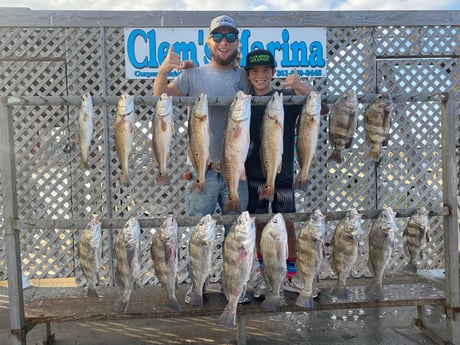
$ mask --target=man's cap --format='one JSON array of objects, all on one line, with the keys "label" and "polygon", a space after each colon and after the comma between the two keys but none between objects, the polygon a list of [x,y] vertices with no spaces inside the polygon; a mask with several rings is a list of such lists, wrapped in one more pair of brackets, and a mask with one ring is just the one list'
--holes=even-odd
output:
[{"label": "man's cap", "polygon": [[210,34],[214,33],[217,29],[224,28],[230,29],[232,31],[237,34],[239,33],[236,22],[234,19],[226,15],[221,15],[211,20],[209,31]]},{"label": "man's cap", "polygon": [[248,70],[257,66],[268,66],[274,68],[275,66],[275,62],[273,54],[269,51],[268,50],[258,49],[247,54],[246,59],[245,69]]}]

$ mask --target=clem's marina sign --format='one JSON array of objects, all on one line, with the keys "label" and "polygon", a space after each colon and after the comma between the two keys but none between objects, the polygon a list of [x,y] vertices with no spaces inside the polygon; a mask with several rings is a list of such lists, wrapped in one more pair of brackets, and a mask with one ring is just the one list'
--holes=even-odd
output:
[{"label": "clem's marina sign", "polygon": [[[326,28],[295,28],[241,28],[239,36],[243,68],[247,53],[255,49],[269,49],[274,55],[277,64],[275,78],[282,78],[292,73],[295,67],[301,77],[325,77],[327,64],[326,33]],[[167,55],[170,45],[174,46],[174,51],[180,55],[182,60],[192,60],[196,66],[201,66],[210,62],[211,55],[206,42],[208,32],[208,28],[124,28],[125,65],[125,75],[127,79],[152,79],[156,77],[159,66]],[[169,74],[170,79],[174,77],[180,72],[174,71]]]}]

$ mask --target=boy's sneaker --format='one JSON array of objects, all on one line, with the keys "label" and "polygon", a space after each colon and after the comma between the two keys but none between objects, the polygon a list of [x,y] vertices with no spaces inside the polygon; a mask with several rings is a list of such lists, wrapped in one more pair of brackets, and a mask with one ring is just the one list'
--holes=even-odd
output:
[{"label": "boy's sneaker", "polygon": [[288,291],[298,293],[304,288],[304,286],[303,282],[300,281],[297,276],[295,276],[291,279],[288,279],[286,278],[282,286],[282,289]]}]

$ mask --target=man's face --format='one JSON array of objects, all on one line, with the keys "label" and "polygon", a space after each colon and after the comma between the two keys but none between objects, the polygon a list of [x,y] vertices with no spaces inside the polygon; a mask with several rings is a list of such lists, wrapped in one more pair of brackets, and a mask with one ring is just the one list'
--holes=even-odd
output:
[{"label": "man's face", "polygon": [[238,37],[234,42],[230,43],[226,40],[225,34],[233,32],[229,30],[223,28],[215,31],[214,34],[219,33],[225,35],[220,42],[215,42],[211,34],[207,41],[211,54],[212,60],[216,63],[223,66],[227,66],[231,65],[234,59],[237,55],[237,50],[239,42]]}]

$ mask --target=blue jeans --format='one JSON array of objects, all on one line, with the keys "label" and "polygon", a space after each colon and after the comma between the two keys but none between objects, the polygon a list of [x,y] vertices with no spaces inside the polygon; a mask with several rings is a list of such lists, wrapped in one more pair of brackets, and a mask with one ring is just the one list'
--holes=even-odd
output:
[{"label": "blue jeans", "polygon": [[[216,206],[219,205],[222,214],[228,198],[229,190],[222,174],[208,169],[205,176],[205,183],[206,187],[204,192],[190,192],[190,188],[193,183],[194,178],[188,181],[187,186],[187,191],[185,197],[187,216],[204,216],[208,214],[214,214],[216,210]],[[247,181],[240,180],[238,189],[240,202],[240,210],[243,211],[247,210],[248,200],[248,190]],[[232,225],[230,224],[225,224],[225,236]],[[195,177],[195,171],[191,172]]]}]

